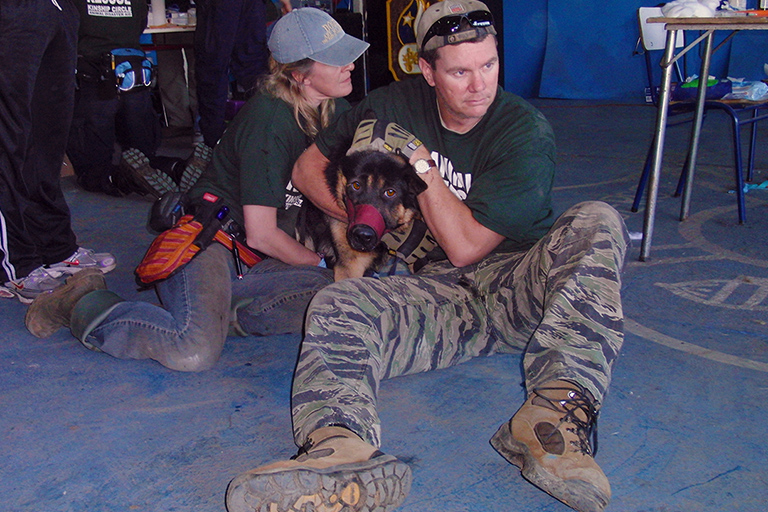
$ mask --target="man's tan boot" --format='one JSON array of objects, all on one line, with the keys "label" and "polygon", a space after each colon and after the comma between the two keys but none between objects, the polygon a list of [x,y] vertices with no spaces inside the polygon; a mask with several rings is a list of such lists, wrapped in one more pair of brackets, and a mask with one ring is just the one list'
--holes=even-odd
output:
[{"label": "man's tan boot", "polygon": [[[555,381],[532,390],[527,400],[510,421],[502,425],[489,442],[507,460],[520,468],[523,476],[536,486],[579,512],[602,512],[611,498],[610,483],[593,458],[597,443],[596,432],[597,411],[591,394],[578,384],[568,381]],[[594,440],[594,450],[590,441],[591,435]]]},{"label": "man's tan boot", "polygon": [[83,269],[66,279],[65,284],[36,297],[29,307],[25,316],[25,323],[30,333],[39,338],[46,338],[62,327],[69,327],[73,309],[79,300],[90,292],[107,288],[102,271],[97,268]]},{"label": "man's tan boot", "polygon": [[226,499],[228,512],[268,511],[273,512],[302,512],[307,510],[341,512],[361,512],[368,511],[387,512],[393,510],[402,503],[410,490],[412,478],[410,468],[396,458],[383,453],[346,428],[340,427],[323,427],[313,432],[304,446],[292,460],[282,461],[257,468],[242,474],[231,481],[228,487]]}]

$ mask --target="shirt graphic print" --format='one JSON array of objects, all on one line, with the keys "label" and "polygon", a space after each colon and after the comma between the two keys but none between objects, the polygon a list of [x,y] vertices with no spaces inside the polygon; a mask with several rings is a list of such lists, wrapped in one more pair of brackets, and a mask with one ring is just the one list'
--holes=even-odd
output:
[{"label": "shirt graphic print", "polygon": [[87,0],[87,13],[89,16],[108,17],[114,18],[121,17],[131,18],[133,14],[132,11],[132,0]]}]

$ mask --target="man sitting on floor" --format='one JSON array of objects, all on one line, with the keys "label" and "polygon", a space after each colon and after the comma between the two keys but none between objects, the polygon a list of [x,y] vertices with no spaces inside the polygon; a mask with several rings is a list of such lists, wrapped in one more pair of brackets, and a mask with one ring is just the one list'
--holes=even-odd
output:
[{"label": "man sitting on floor", "polygon": [[323,132],[295,164],[292,183],[331,214],[344,218],[322,185],[322,170],[332,147],[351,136],[360,120],[371,110],[377,118],[395,122],[423,141],[409,158],[428,188],[418,198],[427,225],[445,255],[442,260],[432,253],[429,263],[415,275],[343,280],[325,288],[310,303],[303,343],[293,382],[292,411],[295,442],[302,448],[294,459],[263,466],[236,477],[229,485],[226,502],[230,512],[261,510],[299,510],[301,502],[336,510],[391,510],[402,503],[410,489],[411,471],[405,463],[380,451],[381,433],[376,396],[382,379],[446,367],[496,352],[522,351],[527,401],[492,437],[491,445],[532,483],[578,511],[603,511],[611,497],[610,483],[594,459],[594,428],[623,339],[620,274],[627,245],[627,231],[617,211],[602,202],[585,202],[572,207],[555,220],[551,200],[555,155],[554,136],[546,119],[528,103],[498,87],[499,63],[493,18],[485,5],[477,0],[446,0],[430,5],[416,24],[422,79],[397,82],[376,91]]}]

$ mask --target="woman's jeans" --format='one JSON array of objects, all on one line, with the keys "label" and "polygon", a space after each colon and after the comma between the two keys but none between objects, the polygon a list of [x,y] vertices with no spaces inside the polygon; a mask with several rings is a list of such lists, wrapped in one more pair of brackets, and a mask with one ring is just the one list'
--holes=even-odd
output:
[{"label": "woman's jeans", "polygon": [[249,334],[264,335],[300,332],[308,303],[317,291],[334,281],[332,271],[316,267],[287,265],[273,259],[268,259],[250,268],[242,280],[236,278],[232,253],[218,243],[214,243],[189,263],[183,270],[155,287],[163,307],[141,301],[127,301],[119,303],[99,325],[91,331],[87,341],[104,352],[121,359],[154,359],[170,369],[185,371],[201,371],[209,368],[218,360],[230,327],[232,304],[241,305],[236,313],[239,326]]}]

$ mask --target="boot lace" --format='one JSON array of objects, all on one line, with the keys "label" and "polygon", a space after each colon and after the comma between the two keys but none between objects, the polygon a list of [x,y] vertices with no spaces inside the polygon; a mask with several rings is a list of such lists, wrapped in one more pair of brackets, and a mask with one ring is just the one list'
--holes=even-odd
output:
[{"label": "boot lace", "polygon": [[[598,449],[598,437],[597,420],[599,412],[594,405],[589,392],[580,384],[573,382],[576,389],[569,387],[545,387],[533,389],[533,393],[546,402],[546,406],[556,411],[565,413],[549,437],[559,430],[564,424],[571,424],[575,427],[564,427],[568,431],[576,434],[578,441],[570,441],[580,452],[594,457]],[[562,396],[564,391],[568,398],[555,398],[550,395]]]},{"label": "boot lace", "polygon": [[292,460],[296,460],[305,455],[307,455],[314,445],[314,444],[311,438],[308,438],[306,442],[298,449],[297,453],[290,458]]},{"label": "boot lace", "polygon": [[[303,460],[311,456],[310,452],[318,446],[330,440],[339,438],[343,438],[346,436],[338,435],[334,435],[324,438],[317,442],[313,439],[312,435],[310,435],[302,446],[300,446],[296,454],[290,458],[293,460]],[[348,428],[343,425],[335,424],[330,425],[345,428]],[[331,448],[329,453],[323,453],[327,455],[334,452]]]}]

